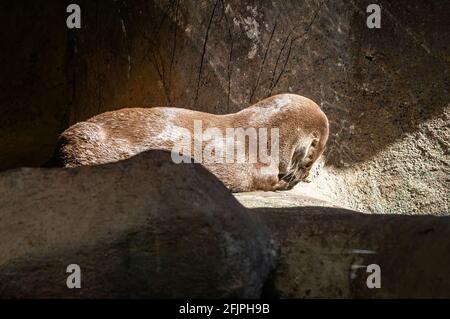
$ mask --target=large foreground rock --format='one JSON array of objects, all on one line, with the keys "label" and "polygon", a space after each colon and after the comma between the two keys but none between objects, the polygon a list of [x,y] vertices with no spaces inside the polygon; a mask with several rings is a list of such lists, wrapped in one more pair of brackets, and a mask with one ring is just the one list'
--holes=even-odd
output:
[{"label": "large foreground rock", "polygon": [[[173,165],[168,152],[152,151],[123,162],[102,166],[73,169],[35,169],[25,168],[3,173],[0,177],[0,297],[169,297],[173,298],[222,297],[259,297],[265,280],[273,265],[275,249],[263,226],[258,224],[215,177],[199,165]],[[66,267],[71,264],[78,264],[81,268],[81,289],[68,289]]]}]

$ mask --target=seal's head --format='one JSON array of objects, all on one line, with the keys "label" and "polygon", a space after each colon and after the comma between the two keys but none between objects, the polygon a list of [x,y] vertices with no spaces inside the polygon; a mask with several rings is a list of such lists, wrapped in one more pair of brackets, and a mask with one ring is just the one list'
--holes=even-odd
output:
[{"label": "seal's head", "polygon": [[279,104],[280,108],[277,124],[280,128],[280,136],[284,137],[280,141],[279,189],[290,189],[295,186],[298,182],[306,180],[314,163],[322,154],[325,148],[329,133],[329,125],[327,117],[316,103],[309,99],[298,95],[290,94],[283,94],[272,97],[271,103]]},{"label": "seal's head", "polygon": [[286,188],[290,189],[296,185],[299,181],[305,181],[308,177],[311,169],[313,165],[323,152],[327,138],[322,139],[316,134],[314,134],[309,137],[301,139],[298,144],[294,149],[288,166],[285,172],[279,175],[280,180],[288,184]]}]

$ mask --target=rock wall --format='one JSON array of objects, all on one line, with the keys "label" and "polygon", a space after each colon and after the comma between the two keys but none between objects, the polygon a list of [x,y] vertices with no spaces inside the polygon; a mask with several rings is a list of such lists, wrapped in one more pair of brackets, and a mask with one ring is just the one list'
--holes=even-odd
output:
[{"label": "rock wall", "polygon": [[58,134],[70,125],[102,112],[123,107],[172,105],[222,114],[239,110],[268,95],[283,92],[293,92],[312,98],[324,109],[331,122],[331,137],[323,163],[325,167],[311,185],[300,185],[297,191],[314,193],[343,206],[365,211],[387,213],[449,213],[448,181],[449,165],[449,46],[449,3],[445,1],[378,1],[382,7],[382,29],[368,29],[366,25],[366,6],[373,1],[363,0],[246,1],[228,0],[194,1],[165,0],[77,1],[82,9],[82,30],[68,30],[65,26],[65,8],[71,1],[49,0],[45,5],[23,1],[0,4],[0,34],[7,50],[1,50],[0,115],[0,169],[43,164],[50,156]]}]

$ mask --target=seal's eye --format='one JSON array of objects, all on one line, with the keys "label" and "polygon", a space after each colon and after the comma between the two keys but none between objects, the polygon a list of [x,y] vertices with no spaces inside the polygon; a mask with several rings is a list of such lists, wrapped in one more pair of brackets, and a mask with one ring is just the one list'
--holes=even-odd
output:
[{"label": "seal's eye", "polygon": [[318,140],[316,139],[314,139],[311,144],[311,147],[316,147],[318,143]]}]

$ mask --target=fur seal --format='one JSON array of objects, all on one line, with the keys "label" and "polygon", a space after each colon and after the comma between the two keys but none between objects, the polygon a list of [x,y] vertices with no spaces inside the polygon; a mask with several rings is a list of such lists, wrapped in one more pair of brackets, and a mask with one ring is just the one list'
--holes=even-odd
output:
[{"label": "fur seal", "polygon": [[[265,99],[236,113],[221,115],[215,115],[181,108],[165,107],[143,108],[127,108],[100,114],[70,127],[60,135],[52,162],[66,168],[88,165],[104,164],[125,159],[150,149],[162,149],[186,155],[190,158],[198,158],[208,148],[203,145],[191,152],[186,152],[186,145],[180,149],[181,141],[195,143],[197,130],[195,126],[199,121],[208,136],[213,129],[225,143],[215,147],[210,154],[217,155],[230,140],[225,133],[230,129],[244,129],[253,128],[257,133],[264,129],[279,132],[276,138],[271,135],[271,140],[258,145],[253,151],[266,147],[272,156],[276,150],[277,157],[276,163],[259,160],[255,162],[250,161],[250,134],[240,141],[248,155],[244,161],[225,162],[205,160],[201,163],[214,174],[233,192],[260,190],[285,190],[290,189],[308,176],[311,167],[323,152],[328,138],[329,126],[327,118],[318,105],[308,98],[293,94],[280,94]],[[233,136],[231,144],[240,143]]]}]

